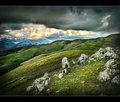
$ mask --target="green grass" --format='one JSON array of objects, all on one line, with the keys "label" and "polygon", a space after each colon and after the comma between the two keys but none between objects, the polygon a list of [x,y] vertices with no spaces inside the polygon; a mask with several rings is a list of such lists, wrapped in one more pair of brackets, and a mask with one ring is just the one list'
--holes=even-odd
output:
[{"label": "green grass", "polygon": [[[98,73],[103,69],[103,65],[105,64],[105,61],[98,62],[98,61],[94,63],[82,65],[76,65],[70,69],[69,68],[69,73],[65,75],[63,80],[59,80],[57,77],[58,72],[61,70],[61,61],[63,57],[67,56],[70,62],[72,58],[76,60],[75,61],[77,60],[79,56],[83,53],[89,55],[89,56],[99,49],[101,47],[105,47],[109,46],[114,47],[119,47],[119,42],[115,43],[118,39],[115,34],[115,36],[109,36],[109,37],[90,40],[85,40],[65,41],[57,41],[50,44],[43,45],[39,46],[34,46],[22,48],[22,49],[16,52],[3,56],[0,57],[0,75],[1,73],[0,80],[0,95],[27,95],[29,94],[25,92],[27,86],[31,84],[36,78],[40,77],[46,72],[47,72],[51,73],[52,79],[51,83],[49,84],[48,88],[52,89],[52,93],[50,95],[98,95],[103,94],[110,95],[115,94],[113,95],[118,95],[120,91],[120,87],[119,89],[118,86],[113,85],[108,82],[102,83],[101,82],[97,80]],[[36,58],[33,60],[29,61],[27,60],[39,55],[41,56]],[[25,60],[29,62],[20,66],[20,64],[24,62]],[[49,95],[46,91],[45,92],[44,90],[43,95]],[[36,94],[33,91],[32,95]],[[81,83],[81,82],[85,82],[86,83]],[[55,92],[58,91],[57,93]]]},{"label": "green grass", "polygon": [[[51,54],[51,55],[40,58],[36,58],[36,59],[23,65],[18,67],[19,68],[14,69],[0,77],[0,84],[1,82],[0,86],[3,95],[3,91],[10,89],[11,89],[16,86],[21,84],[24,85],[26,81],[33,79],[42,75],[46,72],[50,72],[56,69],[62,68],[61,67],[61,61],[64,56],[68,57],[69,59],[73,58],[77,58],[75,57],[80,56],[81,53],[84,53],[89,55],[94,52],[90,51],[82,50],[71,50],[69,51],[65,51],[57,53]],[[20,79],[23,78],[22,80]],[[6,86],[5,88],[3,87]]]},{"label": "green grass", "polygon": [[118,88],[118,86],[113,85],[109,82],[100,82],[97,78],[97,77],[99,73],[99,72],[103,70],[103,67],[105,63],[105,61],[97,61],[97,62],[89,64],[81,65],[76,65],[68,70],[68,74],[65,74],[62,80],[58,79],[58,77],[57,76],[59,71],[56,71],[52,72],[52,80],[48,87],[47,88],[51,89],[51,93],[44,92],[44,95],[61,95],[59,96],[66,95],[64,96],[69,95],[81,96],[88,95],[102,95],[100,94],[107,95],[118,95],[120,94],[119,91],[120,93],[120,88]]},{"label": "green grass", "polygon": [[0,57],[0,75],[4,75],[3,74],[10,71],[11,70],[12,70],[17,67],[22,63],[25,61],[26,61],[31,58],[32,58],[41,54],[45,54],[48,55],[58,52],[72,50],[91,50],[95,51],[99,49],[100,47],[104,47],[108,46],[115,47],[120,45],[119,39],[120,40],[119,34],[117,35],[113,35],[103,38],[94,39],[88,40],[82,40],[66,41],[57,41],[50,44],[48,44],[37,46],[29,46],[21,49],[13,53],[9,54],[5,56]]}]

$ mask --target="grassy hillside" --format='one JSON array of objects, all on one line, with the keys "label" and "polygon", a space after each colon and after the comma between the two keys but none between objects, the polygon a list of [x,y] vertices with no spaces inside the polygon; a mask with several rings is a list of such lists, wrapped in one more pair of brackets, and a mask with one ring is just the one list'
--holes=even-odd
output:
[{"label": "grassy hillside", "polygon": [[[12,49],[9,51],[1,52],[0,56],[1,54],[5,55],[6,56],[1,56],[0,59],[0,75],[1,75],[19,66],[20,64],[21,63],[28,60],[29,59],[41,54],[44,54],[49,55],[56,52],[72,50],[91,50],[95,51],[101,47],[112,46],[110,47],[115,47],[120,45],[120,34],[115,34],[117,35],[111,35],[107,37],[100,38],[87,40],[87,39],[82,40],[66,41],[56,41],[50,44],[41,45],[37,46],[30,46],[22,48],[13,49],[13,53],[12,54]],[[8,52],[11,54],[6,55],[7,53]]]},{"label": "grassy hillside", "polygon": [[[85,40],[65,41],[57,41],[50,44],[39,46],[26,47],[19,50],[19,51],[0,57],[0,65],[1,63],[0,70],[2,75],[0,77],[0,95],[29,95],[26,91],[26,87],[32,83],[35,79],[42,76],[45,72],[49,72],[51,74],[52,80],[47,88],[50,88],[52,93],[48,93],[44,91],[43,95],[91,95],[98,95],[102,94],[111,95],[113,94],[116,95],[120,94],[120,89],[116,86],[113,85],[108,82],[104,83],[99,82],[97,79],[98,74],[102,69],[103,71],[103,66],[105,63],[105,61],[97,62],[89,64],[81,65],[76,65],[70,69],[69,68],[69,73],[64,76],[64,80],[60,80],[57,78],[57,74],[61,69],[61,61],[63,57],[67,56],[70,62],[72,58],[76,60],[75,61],[77,60],[79,56],[83,53],[89,55],[89,56],[92,54],[101,47],[111,46],[112,47],[119,47],[120,43],[118,42],[120,37],[120,35],[112,35],[110,36],[105,38],[101,38],[90,40]],[[39,56],[27,62],[22,65],[19,64],[37,55],[39,55]],[[36,94],[33,91],[32,95]]]},{"label": "grassy hillside", "polygon": [[22,84],[24,86],[22,87],[24,90],[26,89],[24,89],[27,81],[30,80],[31,80],[42,75],[46,72],[50,72],[54,70],[62,68],[61,67],[61,59],[65,56],[69,58],[69,59],[74,58],[76,59],[77,56],[80,56],[81,53],[89,54],[88,55],[92,53],[92,51],[80,50],[72,50],[68,51],[64,51],[57,53],[52,54],[41,58],[38,58],[21,66],[20,66],[17,68],[5,74],[0,77],[0,90],[2,93],[3,94],[5,90],[9,91],[8,90],[13,88],[18,85]]}]

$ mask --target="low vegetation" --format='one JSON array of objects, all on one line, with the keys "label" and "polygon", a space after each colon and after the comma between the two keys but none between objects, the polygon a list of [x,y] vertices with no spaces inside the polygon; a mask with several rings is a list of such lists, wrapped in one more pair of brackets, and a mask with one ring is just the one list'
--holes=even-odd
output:
[{"label": "low vegetation", "polygon": [[[118,95],[120,91],[117,87],[113,85],[108,82],[103,83],[97,80],[97,76],[100,71],[103,70],[103,66],[105,63],[105,61],[98,61],[94,63],[81,65],[76,65],[73,67],[69,69],[69,73],[64,76],[64,79],[60,80],[57,78],[57,74],[61,69],[61,62],[62,58],[66,56],[70,62],[73,58],[76,62],[81,53],[83,53],[88,55],[89,56],[99,49],[101,47],[105,48],[104,47],[108,46],[115,47],[113,48],[119,47],[119,42],[115,43],[117,42],[120,35],[112,35],[105,38],[101,38],[88,40],[84,40],[66,41],[58,41],[54,42],[51,44],[46,44],[46,45],[26,47],[19,50],[10,54],[3,56],[0,57],[0,65],[1,63],[0,70],[0,75],[1,73],[0,80],[0,95],[30,95],[30,94],[26,92],[26,87],[30,85],[35,79],[41,76],[46,72],[50,73],[52,78],[52,80],[47,88],[51,90],[49,94],[46,90],[41,94],[44,95],[98,95],[102,94],[109,95]],[[28,60],[38,55],[42,55],[44,56],[37,57],[32,60]],[[21,65],[24,62],[26,61],[28,62]],[[33,91],[32,95],[35,95]]]}]

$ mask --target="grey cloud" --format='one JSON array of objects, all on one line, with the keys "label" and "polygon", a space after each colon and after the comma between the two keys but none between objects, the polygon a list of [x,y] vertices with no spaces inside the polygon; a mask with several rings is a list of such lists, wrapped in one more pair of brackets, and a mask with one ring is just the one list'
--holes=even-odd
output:
[{"label": "grey cloud", "polygon": [[[80,6],[82,7],[76,6],[62,6],[64,7],[58,6],[50,6],[52,7],[46,6],[42,7],[38,6],[34,7],[30,6],[31,7],[20,6],[22,7],[0,7],[0,22],[3,23],[31,23],[44,24],[49,27],[53,27],[63,29],[79,29],[88,30],[92,30],[96,31],[98,27],[100,27],[104,24],[100,21],[106,16],[104,15],[111,14],[111,17],[106,21],[110,24],[106,27],[106,31],[119,31],[120,27],[119,21],[120,13],[120,7],[106,7],[100,6],[96,7],[88,6]],[[101,29],[101,31],[103,30],[104,32],[104,29]]]}]

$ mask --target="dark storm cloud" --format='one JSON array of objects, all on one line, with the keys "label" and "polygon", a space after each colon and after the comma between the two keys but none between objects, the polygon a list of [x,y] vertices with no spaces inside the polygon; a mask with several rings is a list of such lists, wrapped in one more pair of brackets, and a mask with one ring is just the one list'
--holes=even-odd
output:
[{"label": "dark storm cloud", "polygon": [[[0,22],[3,23],[30,23],[45,24],[46,26],[58,28],[63,29],[76,29],[91,30],[95,30],[95,31],[99,28],[100,28],[99,31],[119,31],[120,27],[119,21],[120,13],[120,7],[105,7],[101,6],[97,7],[80,6],[82,7],[70,6],[60,6],[55,6],[47,7],[49,6],[39,7],[40,6],[32,7],[33,6],[29,7],[20,6],[18,7],[0,7]],[[107,20],[103,20],[104,18],[108,16],[109,15],[111,16],[106,19]],[[11,28],[14,29],[14,27]],[[102,22],[103,21],[105,22]]]}]

